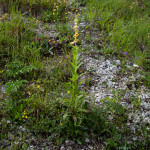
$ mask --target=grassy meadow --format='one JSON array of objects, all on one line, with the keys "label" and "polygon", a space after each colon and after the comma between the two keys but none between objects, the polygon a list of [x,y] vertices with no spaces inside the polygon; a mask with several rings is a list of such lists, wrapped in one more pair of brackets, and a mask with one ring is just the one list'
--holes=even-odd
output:
[{"label": "grassy meadow", "polygon": [[[94,47],[98,53],[108,59],[115,56],[120,60],[122,69],[120,74],[131,73],[125,65],[129,60],[144,70],[141,71],[142,77],[136,82],[137,86],[143,85],[150,89],[150,4],[149,0],[81,0],[74,1],[64,0],[0,0],[0,6],[1,10],[0,19],[0,111],[0,150],[21,150],[19,149],[27,150],[32,144],[31,133],[37,140],[43,138],[57,146],[57,150],[67,140],[75,141],[76,144],[81,145],[88,144],[84,141],[87,137],[101,143],[108,143],[102,148],[108,150],[118,149],[127,150],[131,149],[148,150],[150,147],[150,136],[149,124],[143,123],[134,136],[142,138],[128,142],[131,132],[127,125],[128,116],[127,115],[128,110],[115,101],[115,97],[110,100],[106,98],[106,107],[102,108],[98,104],[93,101],[87,101],[88,92],[87,91],[91,83],[89,79],[83,77],[91,74],[85,68],[80,54],[89,50],[82,47],[82,39],[86,40],[86,44],[94,43]],[[87,24],[83,27],[85,31],[84,38],[80,29],[80,23],[83,19]],[[115,119],[110,122],[108,118],[110,109],[113,113]],[[131,98],[134,105],[134,109],[138,109],[137,99]],[[98,38],[91,37],[94,29],[97,29],[94,33]],[[99,144],[92,149],[102,149]],[[19,131],[20,127],[25,129],[25,131]],[[47,144],[42,148],[48,149]],[[120,95],[119,99],[124,98]],[[84,83],[85,87],[81,88]]]}]

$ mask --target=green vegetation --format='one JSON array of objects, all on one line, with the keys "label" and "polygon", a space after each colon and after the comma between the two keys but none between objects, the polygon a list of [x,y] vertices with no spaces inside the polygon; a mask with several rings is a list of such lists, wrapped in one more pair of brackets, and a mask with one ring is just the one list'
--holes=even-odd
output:
[{"label": "green vegetation", "polygon": [[[124,91],[119,91],[118,97],[114,90],[114,94],[113,98],[106,98],[101,100],[104,107],[91,101],[86,100],[87,95],[86,90],[92,83],[92,79],[87,78],[83,79],[84,75],[89,77],[92,72],[85,71],[80,54],[85,51],[81,47],[81,42],[80,31],[77,30],[81,19],[84,18],[89,24],[84,28],[90,31],[94,28],[98,29],[97,33],[100,38],[95,43],[96,49],[103,55],[107,57],[115,55],[122,61],[122,69],[120,72],[120,77],[125,71],[130,72],[125,65],[127,60],[132,60],[141,67],[144,67],[143,78],[141,78],[135,83],[138,87],[142,84],[150,88],[150,76],[149,72],[150,66],[150,32],[149,34],[150,24],[149,16],[150,10],[150,4],[148,0],[128,0],[109,0],[105,1],[101,0],[84,0],[72,3],[72,8],[66,0],[0,0],[0,5],[5,9],[3,14],[0,14],[0,85],[5,87],[5,94],[0,90],[0,141],[7,140],[12,144],[11,149],[27,149],[30,144],[26,142],[31,133],[38,138],[46,138],[51,142],[59,146],[66,140],[72,140],[79,144],[84,144],[87,135],[99,142],[101,137],[108,143],[105,149],[132,149],[141,148],[148,149],[150,141],[148,136],[149,132],[144,122],[138,134],[142,134],[143,142],[137,140],[128,144],[126,137],[130,136],[131,131],[127,127],[126,123],[128,118],[126,112],[131,112],[118,103],[124,95]],[[140,99],[133,98],[132,102],[136,110],[141,103]],[[82,11],[82,16],[77,8],[81,6],[86,6],[88,11]],[[94,39],[87,33],[84,38],[89,43]],[[17,132],[19,126],[25,127],[28,132]],[[0,149],[10,149],[5,144],[1,143]],[[110,122],[109,117],[111,111],[114,120]],[[68,24],[72,22],[75,25],[73,30]],[[85,82],[86,89],[80,86]],[[50,34],[42,34],[42,30]],[[19,144],[15,144],[15,141],[19,141]],[[16,138],[20,136],[20,141]]]}]

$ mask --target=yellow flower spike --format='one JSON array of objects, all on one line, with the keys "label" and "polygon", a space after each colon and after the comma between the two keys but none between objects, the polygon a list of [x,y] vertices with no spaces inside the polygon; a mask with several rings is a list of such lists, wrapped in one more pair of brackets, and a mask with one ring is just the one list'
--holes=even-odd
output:
[{"label": "yellow flower spike", "polygon": [[69,44],[74,44],[78,41],[77,37],[79,36],[77,28],[78,28],[77,21],[78,23],[78,18],[77,20],[78,15],[75,15],[75,19],[74,20],[75,24],[74,28],[75,32],[75,35],[72,37],[74,37],[74,41]]}]

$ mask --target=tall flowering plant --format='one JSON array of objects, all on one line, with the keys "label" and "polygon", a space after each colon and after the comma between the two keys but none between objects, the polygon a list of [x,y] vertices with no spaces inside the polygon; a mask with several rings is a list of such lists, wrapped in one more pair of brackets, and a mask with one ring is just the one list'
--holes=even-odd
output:
[{"label": "tall flowering plant", "polygon": [[70,68],[72,75],[69,82],[66,85],[68,92],[67,92],[70,96],[70,98],[69,99],[65,99],[65,101],[69,107],[70,111],[74,114],[77,112],[87,112],[87,110],[84,110],[82,106],[83,106],[85,97],[85,95],[84,91],[80,91],[80,87],[84,80],[81,80],[79,83],[79,78],[85,73],[79,74],[77,72],[79,68],[82,64],[81,60],[79,56],[79,48],[76,44],[76,43],[78,40],[77,38],[79,35],[77,28],[78,30],[78,24],[77,26],[78,20],[78,15],[76,15],[74,20],[75,24],[74,28],[75,32],[74,37],[74,41],[69,44],[73,45],[72,54],[73,54],[72,61],[70,61]]}]

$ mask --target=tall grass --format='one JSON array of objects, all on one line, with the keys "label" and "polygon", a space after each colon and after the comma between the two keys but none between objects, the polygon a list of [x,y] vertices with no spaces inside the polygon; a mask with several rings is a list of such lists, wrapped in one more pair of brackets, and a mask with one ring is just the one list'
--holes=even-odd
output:
[{"label": "tall grass", "polygon": [[97,20],[94,22],[97,24],[100,31],[105,31],[105,35],[107,38],[107,42],[106,44],[111,46],[112,52],[114,52],[114,51],[120,55],[123,52],[128,52],[130,57],[132,56],[137,58],[139,60],[138,62],[139,64],[143,63],[141,62],[145,57],[150,47],[149,33],[150,25],[149,27],[150,21],[148,14],[150,13],[149,7],[150,9],[150,4],[148,0],[144,1],[139,1],[115,0],[109,0],[105,1],[101,0],[89,0],[91,1],[87,2],[88,14],[86,18],[91,22],[93,22],[93,20]]}]

